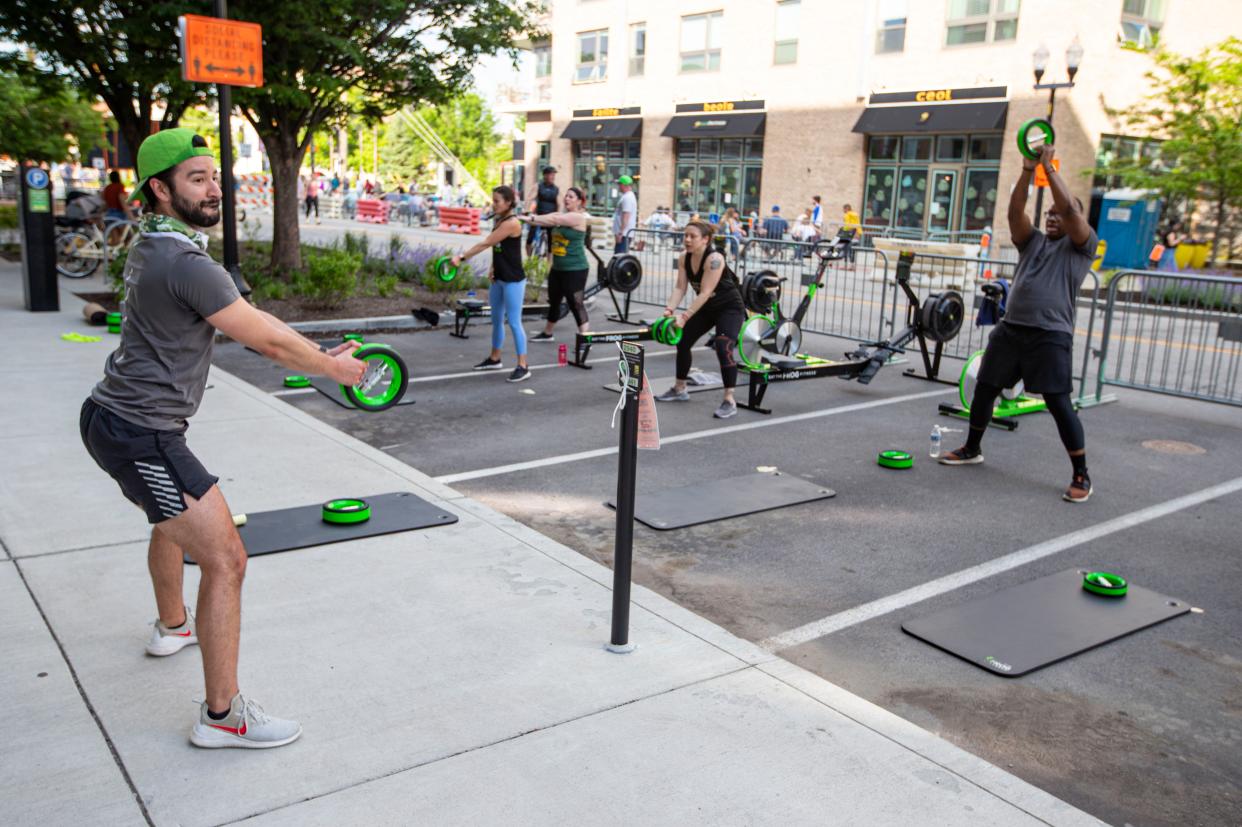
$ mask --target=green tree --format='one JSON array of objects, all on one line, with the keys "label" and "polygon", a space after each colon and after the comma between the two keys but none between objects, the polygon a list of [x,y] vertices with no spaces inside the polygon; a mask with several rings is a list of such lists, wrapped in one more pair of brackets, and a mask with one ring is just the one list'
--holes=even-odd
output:
[{"label": "green tree", "polygon": [[1228,245],[1242,200],[1242,40],[1232,37],[1193,56],[1183,56],[1162,49],[1151,53],[1156,68],[1146,74],[1152,90],[1144,100],[1123,110],[1109,110],[1125,125],[1162,140],[1159,159],[1128,159],[1108,165],[1103,171],[1120,176],[1128,186],[1159,190],[1167,199],[1201,201],[1211,205],[1213,217],[1213,261]]},{"label": "green tree", "polygon": [[102,116],[96,111],[59,77],[34,70],[32,66],[16,64],[13,68],[0,69],[0,110],[5,114],[0,120],[0,153],[22,161],[54,163],[67,158],[71,144],[85,151],[103,143],[104,125]]},{"label": "green tree", "polygon": [[[499,183],[499,160],[505,144],[496,131],[497,122],[483,98],[474,92],[466,92],[438,105],[422,107],[418,112],[436,133],[447,148],[484,187],[489,189]],[[439,159],[430,147],[400,118],[392,118],[390,122],[386,157],[407,177]]]},{"label": "green tree", "polygon": [[115,0],[9,0],[0,7],[0,36],[32,49],[41,62],[69,78],[87,99],[99,98],[109,107],[122,138],[134,152],[151,130],[152,113],[157,103],[163,105],[160,128],[176,125],[187,106],[207,99],[208,89],[181,81],[176,18],[183,13],[211,14],[208,0],[158,0],[134,3]]},{"label": "green tree", "polygon": [[313,3],[273,3],[268,0],[233,0],[229,16],[263,25],[265,88],[236,90],[235,101],[262,138],[272,169],[274,197],[273,269],[290,270],[301,266],[297,219],[296,178],[312,135],[326,126],[340,126],[352,113],[373,122],[408,102],[441,102],[462,87],[480,56],[506,51],[515,55],[513,40],[533,30],[538,7],[533,0],[420,0],[319,0]]}]

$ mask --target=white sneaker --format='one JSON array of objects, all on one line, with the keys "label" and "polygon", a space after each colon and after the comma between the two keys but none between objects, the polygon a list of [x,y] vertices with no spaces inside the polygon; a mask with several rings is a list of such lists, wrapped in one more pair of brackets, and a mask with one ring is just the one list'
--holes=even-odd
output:
[{"label": "white sneaker", "polygon": [[237,748],[260,749],[278,747],[291,743],[302,735],[302,728],[298,722],[267,715],[258,704],[245,698],[239,693],[231,699],[229,714],[222,720],[214,720],[209,715],[206,701],[201,704],[199,719],[192,731],[190,740],[193,745],[203,748]]},{"label": "white sneaker", "polygon": [[170,629],[157,619],[153,624],[153,629],[150,640],[146,646],[146,652],[150,655],[160,657],[168,656],[177,653],[187,646],[198,643],[193,613],[187,605],[185,611],[186,619],[183,625],[174,629]]}]

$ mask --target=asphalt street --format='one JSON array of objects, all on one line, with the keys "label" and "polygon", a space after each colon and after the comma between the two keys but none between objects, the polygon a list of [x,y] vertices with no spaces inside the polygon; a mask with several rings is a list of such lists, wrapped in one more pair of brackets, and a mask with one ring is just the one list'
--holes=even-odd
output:
[{"label": "asphalt street", "polygon": [[[836,498],[670,532],[635,527],[634,579],[745,638],[759,643],[1109,822],[1144,824],[1233,824],[1242,802],[1242,770],[1235,758],[1242,743],[1242,645],[1236,635],[1242,612],[1235,595],[1242,487],[1242,423],[1234,409],[1123,390],[1120,402],[1083,411],[1095,495],[1083,506],[1060,501],[1071,472],[1050,416],[1025,416],[1017,432],[989,431],[985,465],[951,469],[928,460],[931,426],[965,427],[937,414],[937,403],[955,401],[957,388],[907,378],[893,365],[867,387],[833,378],[778,384],[768,391],[769,417],[743,410],[731,421],[714,420],[715,390],[658,409],[663,448],[639,453],[638,489],[647,493],[773,469],[835,489]],[[382,336],[410,362],[415,404],[379,414],[352,413],[314,391],[286,392],[280,385],[285,371],[232,343],[217,347],[218,365],[595,560],[611,563],[615,516],[603,503],[615,494],[617,432],[609,427],[618,396],[603,387],[615,379],[615,349],[596,346],[594,371],[557,366],[557,345],[531,345],[532,380],[506,384],[507,371],[479,374],[468,369],[485,355],[490,331],[485,320],[463,341],[440,330]],[[1069,567],[1107,570],[1201,609],[1014,680],[992,675],[901,632],[903,621]],[[786,647],[781,637],[1000,558],[1069,535],[1053,552],[930,597],[877,610],[822,635],[810,631]],[[648,377],[658,393],[672,378],[671,349],[648,344]],[[915,454],[914,469],[894,472],[876,466],[876,453],[890,448]],[[840,358],[842,340],[809,335],[805,350]],[[1203,490],[1210,493],[1153,518],[1150,509]],[[695,364],[712,371],[711,352],[699,349]],[[1072,539],[1103,525],[1087,543]],[[513,363],[512,344],[505,344],[506,368]],[[963,436],[949,433],[947,448]]]}]

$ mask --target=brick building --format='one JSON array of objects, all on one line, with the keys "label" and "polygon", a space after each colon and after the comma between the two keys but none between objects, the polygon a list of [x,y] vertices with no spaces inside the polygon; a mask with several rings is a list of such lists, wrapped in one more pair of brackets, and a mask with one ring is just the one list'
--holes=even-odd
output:
[{"label": "brick building", "polygon": [[1192,53],[1242,30],[1242,4],[1232,0],[872,0],[847,3],[826,0],[550,0],[545,40],[529,43],[525,97],[511,110],[526,113],[525,139],[515,143],[515,172],[529,195],[545,163],[560,169],[559,184],[583,186],[596,213],[612,210],[621,173],[635,177],[641,217],[664,205],[680,212],[720,213],[730,206],[765,216],[775,203],[788,217],[810,205],[812,195],[824,196],[825,219],[836,220],[845,201],[860,211],[866,223],[925,233],[968,234],[993,225],[1004,242],[1004,202],[1022,163],[1013,137],[1023,120],[1047,113],[1049,92],[1034,90],[1033,55],[1043,43],[1049,53],[1044,83],[1067,81],[1067,50],[1076,40],[1083,52],[1075,88],[1058,90],[1054,120],[1059,158],[1075,192],[1087,203],[1100,183],[1090,173],[1100,152],[1143,152],[1142,136],[1130,136],[1106,111],[1141,99],[1151,62],[1144,50],[1156,37],[1175,52]]}]

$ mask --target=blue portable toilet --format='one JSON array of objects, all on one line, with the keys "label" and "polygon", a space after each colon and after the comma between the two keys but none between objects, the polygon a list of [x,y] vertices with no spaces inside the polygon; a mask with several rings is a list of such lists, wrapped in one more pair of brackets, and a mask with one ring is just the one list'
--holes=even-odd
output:
[{"label": "blue portable toilet", "polygon": [[1156,193],[1150,190],[1130,189],[1114,189],[1103,193],[1097,232],[1100,239],[1107,242],[1107,248],[1102,266],[1106,268],[1130,268],[1141,269],[1148,266],[1148,259],[1161,216],[1162,204]]}]

